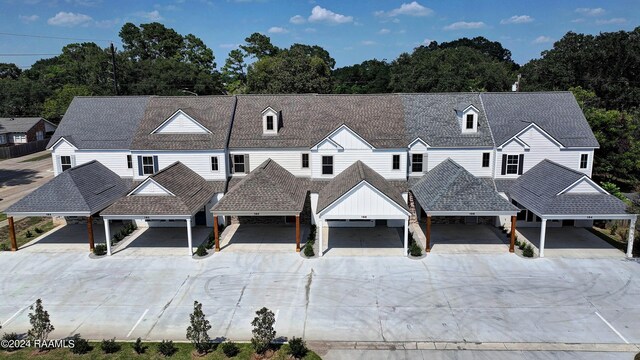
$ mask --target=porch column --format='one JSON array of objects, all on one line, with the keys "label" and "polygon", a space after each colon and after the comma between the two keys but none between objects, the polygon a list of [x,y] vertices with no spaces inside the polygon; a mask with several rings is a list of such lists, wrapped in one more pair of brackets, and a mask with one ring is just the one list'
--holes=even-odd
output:
[{"label": "porch column", "polygon": [[296,215],[296,252],[300,252],[300,214]]},{"label": "porch column", "polygon": [[14,221],[13,216],[9,216],[8,219],[9,234],[11,245],[11,250],[15,252],[18,249],[17,244],[15,230]]},{"label": "porch column", "polygon": [[93,252],[94,248],[94,241],[93,222],[93,217],[88,215],[87,220],[88,238],[89,242],[90,252]]},{"label": "porch column", "polygon": [[427,214],[426,225],[426,231],[425,235],[426,237],[426,245],[425,252],[430,252],[431,248],[431,215]]},{"label": "porch column", "polygon": [[541,226],[540,239],[539,257],[542,258],[544,257],[544,250],[546,231],[546,225],[547,219],[542,218]]},{"label": "porch column", "polygon": [[323,255],[323,226],[324,222],[320,217],[318,224],[317,223],[318,240],[319,248],[318,246],[319,257],[322,257]]},{"label": "porch column", "polygon": [[189,256],[192,256],[193,254],[192,236],[191,219],[192,218],[187,218],[189,219],[186,219],[187,232],[188,248],[189,252]]},{"label": "porch column", "polygon": [[408,256],[408,231],[409,221],[407,217],[404,222],[404,256]]},{"label": "porch column", "polygon": [[111,250],[111,243],[110,224],[110,220],[108,219],[104,219],[105,233],[106,243],[107,251],[107,255],[112,255]]},{"label": "porch column", "polygon": [[636,222],[637,218],[634,216],[630,221],[630,225],[628,233],[628,241],[626,257],[631,258],[633,257],[633,246],[635,235],[635,230]]},{"label": "porch column", "polygon": [[214,232],[215,248],[215,252],[219,252],[220,251],[219,240],[218,221],[218,216],[214,214]]},{"label": "porch column", "polygon": [[515,247],[516,227],[516,223],[517,217],[515,216],[511,216],[511,230],[510,243],[509,252],[512,253],[515,251]]}]

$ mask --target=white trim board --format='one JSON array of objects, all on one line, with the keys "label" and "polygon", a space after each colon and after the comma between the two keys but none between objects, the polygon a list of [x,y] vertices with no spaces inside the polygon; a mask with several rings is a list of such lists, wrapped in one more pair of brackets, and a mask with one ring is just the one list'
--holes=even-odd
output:
[{"label": "white trim board", "polygon": [[497,147],[498,150],[500,150],[509,142],[515,138],[517,138],[524,133],[533,127],[539,131],[545,136],[547,137],[553,142],[561,149],[565,149],[565,146],[558,141],[552,136],[547,132],[539,126],[533,122],[532,122],[524,128]]},{"label": "white trim board", "polygon": [[[332,140],[330,138],[339,131],[345,129],[355,136],[357,139],[361,141],[368,146],[372,149],[372,150],[376,148],[368,142],[361,136],[356,132],[350,128],[345,124],[342,124],[332,131],[321,140],[310,148],[313,150],[317,150],[318,149],[318,145],[325,141],[326,140],[330,140],[336,145],[335,141]],[[342,146],[338,145],[339,146],[342,148]]]},{"label": "white trim board", "polygon": [[176,196],[175,195],[156,181],[150,177],[147,177],[145,180],[128,193],[126,196],[163,196],[161,195],[155,194],[149,195],[141,194],[135,194],[136,191],[140,188],[144,186],[149,182],[152,182],[161,189],[167,193],[167,195],[174,196]]},{"label": "white trim board", "polygon": [[[383,193],[374,186],[365,180],[361,180],[361,181],[350,189],[337,199],[332,202],[326,206],[323,210],[317,213],[317,216],[322,218],[324,214],[331,210],[337,204],[341,202],[350,196],[355,192],[361,188],[362,186],[366,185],[379,196],[386,200],[391,204],[398,208],[402,212],[409,216],[410,212],[405,209],[401,206],[395,201]],[[345,218],[341,214],[338,218]],[[384,216],[381,218],[389,218]]]},{"label": "white trim board", "polygon": [[[165,126],[175,119],[178,115],[182,115],[199,127],[205,132],[209,134],[212,134],[212,132],[192,117],[190,116],[181,109],[179,109],[175,112],[164,121],[149,134],[164,133],[159,131],[160,130]],[[168,132],[167,132],[166,134],[172,134]]]}]

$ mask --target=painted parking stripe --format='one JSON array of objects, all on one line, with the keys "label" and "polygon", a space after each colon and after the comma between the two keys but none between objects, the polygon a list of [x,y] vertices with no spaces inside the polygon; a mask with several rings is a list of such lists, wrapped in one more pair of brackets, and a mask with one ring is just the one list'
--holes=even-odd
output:
[{"label": "painted parking stripe", "polygon": [[149,310],[148,308],[147,308],[135,324],[127,335],[126,337],[128,338],[140,323],[143,319]]},{"label": "painted parking stripe", "polygon": [[623,335],[619,332],[602,316],[596,311],[595,313],[609,328],[613,331],[627,344],[629,344],[629,343]]}]

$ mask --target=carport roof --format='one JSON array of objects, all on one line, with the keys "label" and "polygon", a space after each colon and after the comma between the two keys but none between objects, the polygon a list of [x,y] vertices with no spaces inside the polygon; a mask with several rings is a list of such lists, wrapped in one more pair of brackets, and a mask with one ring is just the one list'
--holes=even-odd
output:
[{"label": "carport roof", "polygon": [[626,204],[619,199],[603,190],[597,192],[581,193],[563,192],[568,188],[580,181],[589,178],[584,174],[548,160],[543,160],[521,176],[515,181],[508,191],[509,196],[520,204],[542,217],[557,215],[627,215]]},{"label": "carport roof", "polygon": [[452,160],[447,159],[435,167],[412,186],[411,190],[420,206],[429,214],[438,215],[453,215],[474,213],[478,215],[487,214],[516,214],[519,210],[501,195],[485,180],[474,176],[461,166]]},{"label": "carport roof", "polygon": [[217,215],[237,215],[241,216],[264,215],[295,215],[302,212],[307,196],[307,180],[296,177],[271,159],[268,159],[231,187],[225,195],[210,211]]},{"label": "carport roof", "polygon": [[363,181],[365,181],[406,210],[409,210],[405,201],[398,187],[388,181],[375,171],[358,160],[331,180],[319,191],[317,212],[319,213],[359,184]]},{"label": "carport roof", "polygon": [[130,192],[127,196],[123,197],[101,212],[102,216],[112,217],[117,216],[169,216],[173,215],[182,216],[191,216],[206,205],[220,188],[219,184],[207,181],[192,170],[180,162],[175,162],[141,183],[138,188],[147,181],[153,181],[172,194],[162,195],[134,195],[135,190]]},{"label": "carport roof", "polygon": [[126,194],[131,188],[131,182],[120,177],[96,160],[74,167],[63,172],[8,208],[6,212],[11,215],[23,215],[50,214],[58,216],[88,216],[96,213],[108,206]]}]

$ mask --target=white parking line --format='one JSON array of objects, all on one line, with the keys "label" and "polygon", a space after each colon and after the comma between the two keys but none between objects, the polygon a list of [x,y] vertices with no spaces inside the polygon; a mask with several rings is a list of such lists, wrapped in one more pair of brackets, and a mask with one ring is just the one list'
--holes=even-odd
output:
[{"label": "white parking line", "polygon": [[143,319],[146,314],[150,310],[147,308],[135,324],[127,335],[126,337],[128,338],[136,328]]},{"label": "white parking line", "polygon": [[619,332],[602,316],[596,311],[595,314],[612,330],[627,344],[629,344],[629,343],[623,335]]},{"label": "white parking line", "polygon": [[17,316],[31,306],[32,305],[27,305],[19,310],[15,313],[7,320],[4,322],[0,324],[3,326],[5,326],[10,322]]}]

